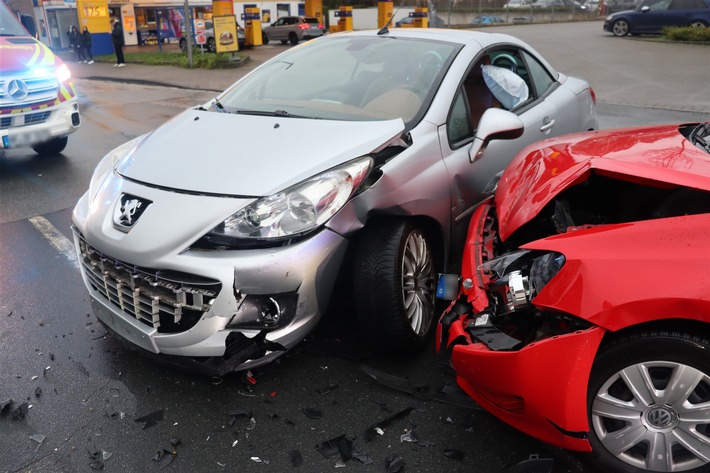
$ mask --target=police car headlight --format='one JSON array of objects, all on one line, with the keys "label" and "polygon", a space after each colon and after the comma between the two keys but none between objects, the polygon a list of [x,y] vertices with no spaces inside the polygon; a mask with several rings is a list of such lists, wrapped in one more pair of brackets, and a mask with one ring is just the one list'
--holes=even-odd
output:
[{"label": "police car headlight", "polygon": [[71,77],[71,73],[67,65],[66,64],[62,64],[59,68],[57,68],[56,74],[57,80],[61,83],[68,81]]}]

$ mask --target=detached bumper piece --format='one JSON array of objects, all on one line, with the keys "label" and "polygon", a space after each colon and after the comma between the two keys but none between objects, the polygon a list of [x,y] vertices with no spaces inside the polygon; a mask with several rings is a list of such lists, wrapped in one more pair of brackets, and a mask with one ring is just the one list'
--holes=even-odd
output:
[{"label": "detached bumper piece", "polygon": [[502,332],[491,323],[491,315],[485,312],[480,314],[473,320],[468,322],[466,326],[466,331],[470,334],[473,339],[482,343],[487,346],[490,350],[497,351],[512,351],[520,349],[523,345],[522,341],[514,338]]}]

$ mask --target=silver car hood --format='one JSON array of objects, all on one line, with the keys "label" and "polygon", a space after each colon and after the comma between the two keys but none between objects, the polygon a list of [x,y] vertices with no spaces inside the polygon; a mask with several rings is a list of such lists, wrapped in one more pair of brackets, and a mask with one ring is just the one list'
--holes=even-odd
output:
[{"label": "silver car hood", "polygon": [[340,121],[256,116],[210,112],[190,109],[172,119],[149,135],[129,158],[120,163],[117,170],[124,177],[150,185],[190,192],[253,197],[270,195],[328,169],[363,155],[380,150],[398,138],[405,128],[401,119],[382,121]]}]

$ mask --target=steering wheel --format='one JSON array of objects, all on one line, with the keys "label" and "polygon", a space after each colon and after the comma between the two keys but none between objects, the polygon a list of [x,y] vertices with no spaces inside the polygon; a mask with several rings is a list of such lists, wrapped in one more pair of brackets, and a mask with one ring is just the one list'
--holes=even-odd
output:
[{"label": "steering wheel", "polygon": [[517,63],[515,59],[512,55],[505,53],[501,53],[503,54],[499,54],[492,60],[491,65],[508,69],[517,74]]}]

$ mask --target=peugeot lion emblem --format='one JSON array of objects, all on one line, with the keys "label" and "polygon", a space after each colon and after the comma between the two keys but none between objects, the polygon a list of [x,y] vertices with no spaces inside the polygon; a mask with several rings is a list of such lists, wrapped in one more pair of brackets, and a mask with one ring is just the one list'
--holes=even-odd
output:
[{"label": "peugeot lion emblem", "polygon": [[140,217],[145,210],[152,202],[129,194],[122,194],[115,208],[113,222],[115,227],[121,231],[128,232]]},{"label": "peugeot lion emblem", "polygon": [[14,79],[9,81],[7,87],[7,92],[9,96],[18,101],[24,99],[28,94],[28,89],[27,84],[23,81],[18,79]]}]

